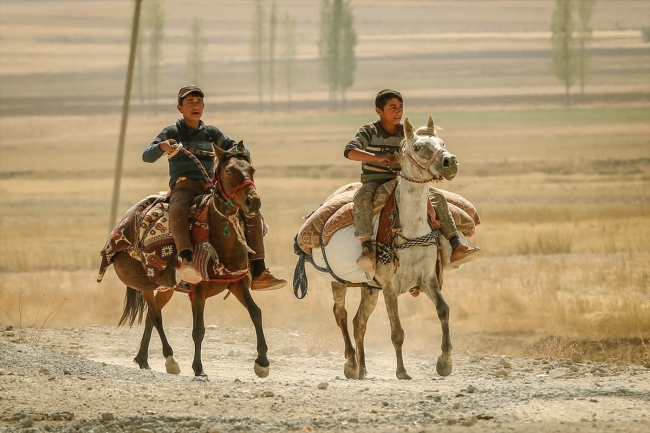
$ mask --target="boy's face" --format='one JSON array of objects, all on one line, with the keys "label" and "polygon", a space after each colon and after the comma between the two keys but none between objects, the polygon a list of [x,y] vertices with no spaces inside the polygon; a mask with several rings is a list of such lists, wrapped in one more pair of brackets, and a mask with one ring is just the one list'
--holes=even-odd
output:
[{"label": "boy's face", "polygon": [[376,107],[376,111],[380,118],[382,124],[399,125],[403,114],[403,103],[397,98],[391,98],[386,104],[383,109],[377,108]]},{"label": "boy's face", "polygon": [[204,110],[204,105],[203,98],[198,95],[189,95],[183,99],[181,105],[177,105],[178,110],[183,116],[184,120],[194,123],[198,122],[201,118]]}]

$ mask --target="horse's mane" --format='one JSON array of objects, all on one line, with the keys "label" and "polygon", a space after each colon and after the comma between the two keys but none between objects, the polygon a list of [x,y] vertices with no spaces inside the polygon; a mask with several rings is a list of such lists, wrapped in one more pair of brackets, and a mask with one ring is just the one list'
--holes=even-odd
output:
[{"label": "horse's mane", "polygon": [[218,165],[222,165],[228,160],[232,158],[235,158],[243,160],[249,163],[249,164],[253,164],[249,154],[245,152],[236,152],[226,151],[223,157],[218,161]]}]

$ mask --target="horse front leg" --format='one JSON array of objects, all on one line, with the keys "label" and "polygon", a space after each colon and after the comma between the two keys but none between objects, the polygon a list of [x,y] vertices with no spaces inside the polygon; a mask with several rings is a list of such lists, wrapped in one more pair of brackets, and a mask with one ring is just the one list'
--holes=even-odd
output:
[{"label": "horse front leg", "polygon": [[435,287],[424,291],[427,295],[434,303],[436,307],[437,314],[441,323],[442,333],[442,342],[441,346],[442,352],[437,361],[436,370],[440,376],[448,376],[452,370],[452,364],[451,353],[452,347],[449,329],[449,307],[448,305],[442,296],[440,289],[436,282]]},{"label": "horse front leg", "polygon": [[193,321],[192,336],[194,344],[194,356],[192,366],[195,376],[207,376],[203,369],[201,357],[202,342],[205,334],[204,315],[205,303],[206,299],[204,291],[202,289],[202,284],[199,284],[193,287],[193,296],[190,298],[191,302],[193,317]]},{"label": "horse front leg", "polygon": [[379,290],[374,290],[363,288],[361,290],[361,299],[358,310],[353,321],[355,341],[357,356],[357,360],[359,367],[359,374],[358,378],[361,380],[365,379],[367,373],[365,359],[365,355],[364,340],[369,318],[376,306],[378,300]]},{"label": "horse front leg", "polygon": [[384,286],[383,289],[385,303],[391,327],[391,338],[396,354],[397,364],[396,375],[398,379],[405,380],[410,380],[411,378],[407,373],[403,361],[403,355],[402,348],[404,340],[404,333],[399,316],[397,294],[393,288]]},{"label": "horse front leg", "polygon": [[[148,362],[148,351],[153,328],[153,316],[149,309],[148,309],[145,322],[145,326],[138,353],[134,359],[134,362],[138,364],[141,369],[150,369]],[[160,310],[166,305],[173,295],[172,289],[167,291],[162,291],[155,294],[155,302]]]},{"label": "horse front leg", "polygon": [[336,281],[332,281],[331,284],[334,303],[333,308],[334,317],[337,324],[341,330],[345,347],[345,354],[346,362],[344,366],[344,374],[346,378],[353,379],[359,379],[359,372],[355,349],[352,344],[348,328],[348,319],[347,312],[345,308],[345,299],[347,291],[346,285]]},{"label": "horse front leg", "polygon": [[261,378],[264,378],[268,376],[270,371],[269,362],[267,358],[267,354],[268,348],[265,339],[262,323],[262,316],[261,309],[257,306],[252,297],[248,288],[249,285],[244,287],[240,285],[240,286],[230,289],[231,291],[239,301],[248,311],[255,328],[257,340],[257,351],[258,355],[254,364],[254,370],[257,376]]},{"label": "horse front leg", "polygon": [[173,355],[173,351],[167,340],[166,336],[163,329],[161,310],[157,303],[153,291],[148,291],[142,293],[148,307],[147,322],[151,319],[151,322],[156,329],[161,339],[163,350],[163,355],[166,360],[165,365],[167,373],[174,374],[180,374],[180,368]]}]

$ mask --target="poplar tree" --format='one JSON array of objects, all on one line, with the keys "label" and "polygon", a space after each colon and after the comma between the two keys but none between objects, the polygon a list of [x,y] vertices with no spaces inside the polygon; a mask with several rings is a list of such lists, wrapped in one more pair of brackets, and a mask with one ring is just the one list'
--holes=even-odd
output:
[{"label": "poplar tree", "polygon": [[575,42],[573,37],[574,25],[572,14],[574,7],[572,0],[556,0],[556,7],[553,14],[551,27],[552,33],[552,55],[551,68],[557,77],[565,85],[565,101],[566,105],[570,105],[570,96],[569,89],[575,83],[576,69],[576,55]]},{"label": "poplar tree", "polygon": [[329,95],[330,109],[335,109],[336,95],[338,88],[338,72],[339,56],[340,20],[335,20],[335,6],[337,3],[341,6],[341,2],[336,0],[331,4],[329,0],[322,0],[319,47],[320,61],[320,79],[328,85]]},{"label": "poplar tree", "polygon": [[261,112],[264,109],[263,100],[263,86],[265,75],[266,46],[265,41],[265,12],[262,6],[261,0],[256,0],[256,5],[251,25],[251,37],[250,56],[253,63],[254,79],[258,90],[259,102],[259,108]]},{"label": "poplar tree", "polygon": [[577,63],[579,80],[582,98],[584,95],[584,87],[588,80],[588,76],[590,68],[590,55],[587,47],[591,40],[592,34],[592,29],[589,25],[592,17],[596,0],[578,0],[577,7],[580,26],[578,33],[578,42],[579,46]]},{"label": "poplar tree", "polygon": [[275,73],[275,52],[277,37],[277,26],[278,22],[277,15],[277,9],[275,0],[272,2],[269,23],[269,40],[268,71],[269,85],[270,107],[272,112],[274,109],[274,95]]},{"label": "poplar tree", "polygon": [[296,44],[295,40],[296,36],[296,20],[288,12],[283,19],[282,28],[282,69],[286,85],[287,97],[287,111],[291,111],[291,98],[292,84],[295,79],[297,74],[296,69]]},{"label": "poplar tree", "polygon": [[353,25],[354,24],[352,11],[349,5],[344,9],[343,14],[341,45],[340,81],[340,90],[344,109],[345,107],[345,91],[354,84],[354,81],[357,64],[354,49],[358,42],[356,32]]},{"label": "poplar tree", "polygon": [[321,8],[320,36],[318,44],[320,59],[320,79],[328,85],[330,105],[331,110],[336,107],[337,93],[342,93],[354,83],[354,74],[356,70],[356,61],[354,51],[357,42],[356,33],[353,27],[353,17],[350,2],[341,0],[322,0]]},{"label": "poplar tree", "polygon": [[189,44],[189,47],[187,55],[187,70],[189,78],[189,82],[201,87],[203,83],[204,73],[204,56],[205,50],[208,44],[208,40],[202,30],[202,23],[201,19],[195,17],[193,20],[188,40]]}]

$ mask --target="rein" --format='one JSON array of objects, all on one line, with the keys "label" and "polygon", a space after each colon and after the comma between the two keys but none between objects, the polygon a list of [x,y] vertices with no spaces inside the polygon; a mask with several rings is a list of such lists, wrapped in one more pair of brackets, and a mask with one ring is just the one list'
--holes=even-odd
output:
[{"label": "rein", "polygon": [[[444,149],[441,148],[437,151],[434,154],[428,161],[426,167],[422,167],[408,152],[404,152],[405,157],[412,163],[422,171],[428,173],[430,167],[437,157]],[[434,176],[429,179],[423,180],[417,180],[409,178],[396,171],[392,169],[388,163],[384,164],[388,170],[397,176],[405,180],[413,183],[422,184],[428,183],[432,181],[440,182],[440,178]]]},{"label": "rein", "polygon": [[[215,188],[215,184],[212,180],[208,175],[204,167],[201,163],[192,152],[182,146],[182,143],[178,143],[176,147],[178,149],[167,157],[169,159],[176,155],[177,152],[180,151],[186,154],[197,166],[200,170],[203,176],[212,190]],[[202,151],[198,151],[201,155],[214,156],[213,152]]]}]

